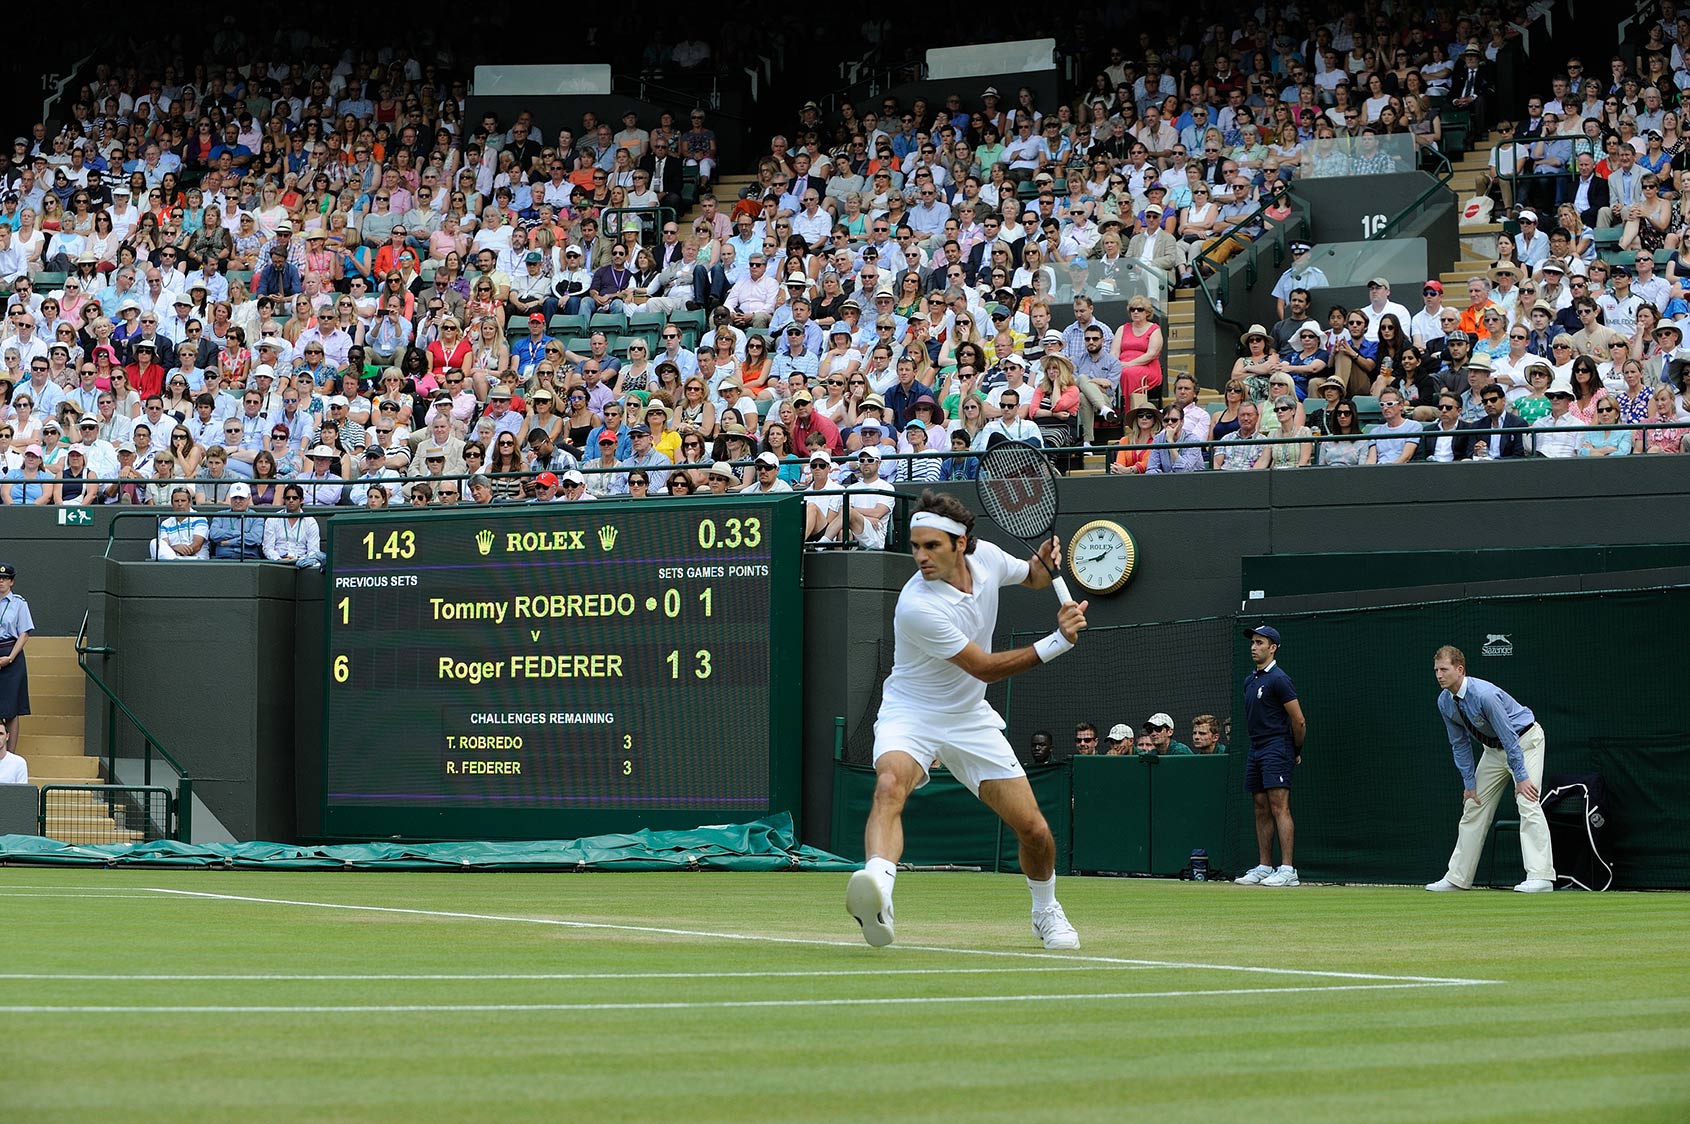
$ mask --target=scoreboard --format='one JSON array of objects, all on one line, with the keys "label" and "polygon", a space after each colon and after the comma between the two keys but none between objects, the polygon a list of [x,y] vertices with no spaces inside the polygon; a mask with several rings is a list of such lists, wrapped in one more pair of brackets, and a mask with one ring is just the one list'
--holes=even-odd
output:
[{"label": "scoreboard", "polygon": [[750,820],[798,806],[802,636],[802,501],[790,495],[534,504],[344,516],[327,521],[324,834],[341,838],[537,839]]}]

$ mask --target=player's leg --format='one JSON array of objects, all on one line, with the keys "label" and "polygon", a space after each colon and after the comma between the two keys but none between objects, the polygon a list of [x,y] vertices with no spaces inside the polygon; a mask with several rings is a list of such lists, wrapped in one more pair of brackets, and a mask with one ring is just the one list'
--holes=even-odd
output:
[{"label": "player's leg", "polygon": [[[875,756],[876,786],[865,831],[865,868],[852,874],[848,881],[846,897],[847,912],[859,922],[866,942],[877,948],[891,943],[894,938],[893,894],[897,862],[903,850],[902,812],[910,793],[927,780],[927,767],[933,758],[924,750],[878,749]],[[883,729],[877,723],[877,741],[884,742],[897,734],[893,729]]]},{"label": "player's leg", "polygon": [[1448,882],[1463,889],[1471,888],[1489,829],[1505,786],[1512,786],[1513,780],[1503,752],[1486,748],[1475,769],[1476,798],[1464,802],[1462,815],[1459,822],[1457,844],[1451,856],[1446,877]]},{"label": "player's leg", "polygon": [[1018,858],[1023,871],[1030,881],[1046,881],[1054,876],[1055,844],[1053,836],[1025,777],[983,781],[979,786],[978,795],[1014,832],[1018,841]]},{"label": "player's leg", "polygon": [[876,785],[865,831],[865,855],[869,858],[882,858],[895,865],[902,853],[904,843],[901,816],[910,794],[926,777],[926,771],[918,761],[906,752],[894,750],[881,754],[876,761]]},{"label": "player's leg", "polygon": [[1026,777],[1022,776],[980,781],[976,794],[1015,832],[1018,842],[1018,858],[1032,898],[1032,930],[1047,949],[1079,949],[1079,936],[1055,897],[1055,841]]}]

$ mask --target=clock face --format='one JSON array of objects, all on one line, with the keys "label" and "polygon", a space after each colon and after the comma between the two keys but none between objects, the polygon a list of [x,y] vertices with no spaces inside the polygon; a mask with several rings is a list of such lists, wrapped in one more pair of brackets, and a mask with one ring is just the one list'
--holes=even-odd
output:
[{"label": "clock face", "polygon": [[1131,575],[1136,559],[1136,549],[1131,539],[1121,527],[1108,521],[1097,521],[1082,528],[1069,543],[1068,562],[1071,573],[1084,588],[1093,593],[1108,593],[1120,588]]}]

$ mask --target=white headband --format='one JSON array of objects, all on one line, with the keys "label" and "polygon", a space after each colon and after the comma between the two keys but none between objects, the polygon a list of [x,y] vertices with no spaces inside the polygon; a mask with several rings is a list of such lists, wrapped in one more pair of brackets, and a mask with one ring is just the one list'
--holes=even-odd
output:
[{"label": "white headband", "polygon": [[968,528],[961,523],[948,517],[932,512],[918,512],[910,521],[910,528],[931,527],[957,536],[965,536],[969,533]]}]

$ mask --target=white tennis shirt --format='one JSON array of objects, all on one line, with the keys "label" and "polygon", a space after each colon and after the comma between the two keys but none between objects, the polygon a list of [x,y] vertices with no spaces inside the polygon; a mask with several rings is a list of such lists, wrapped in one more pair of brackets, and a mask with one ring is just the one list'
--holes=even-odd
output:
[{"label": "white tennis shirt", "polygon": [[918,571],[901,590],[894,614],[894,666],[883,688],[882,714],[891,711],[918,715],[970,713],[984,706],[985,683],[948,661],[972,642],[991,652],[1001,587],[1026,581],[1030,562],[1012,556],[990,542],[978,541],[973,554],[964,558],[972,574],[973,593],[967,595],[946,581],[925,579]]}]

